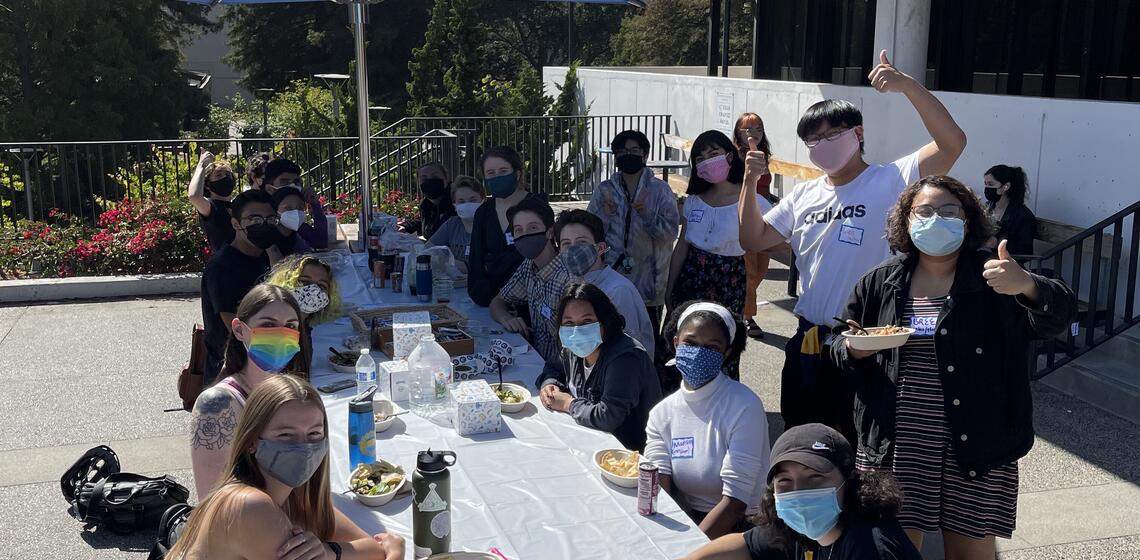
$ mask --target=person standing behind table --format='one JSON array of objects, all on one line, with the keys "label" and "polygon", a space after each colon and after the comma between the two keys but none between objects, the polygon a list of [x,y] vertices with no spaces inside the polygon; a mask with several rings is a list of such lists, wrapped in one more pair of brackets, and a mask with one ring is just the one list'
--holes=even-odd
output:
[{"label": "person standing behind table", "polygon": [[[683,207],[681,238],[677,243],[670,263],[669,292],[672,305],[691,300],[708,300],[724,306],[736,317],[743,317],[746,277],[744,254],[739,242],[737,214],[738,198],[744,173],[744,165],[728,137],[719,131],[712,130],[703,133],[694,141],[691,153],[692,173]],[[735,379],[739,378],[738,360],[727,363],[729,376]],[[750,195],[762,208],[771,208],[768,201],[754,193]]]},{"label": "person standing behind table", "polygon": [[624,331],[641,344],[650,357],[654,357],[656,329],[651,321],[639,292],[627,278],[605,265],[604,256],[609,250],[604,240],[604,227],[600,218],[585,210],[575,209],[561,212],[554,224],[554,237],[558,240],[559,256],[571,274],[601,289],[624,319]]},{"label": "person standing behind table", "polygon": [[231,209],[235,236],[233,242],[223,247],[206,263],[201,279],[201,302],[205,342],[207,356],[202,385],[210,386],[221,368],[226,339],[230,334],[230,326],[241,300],[269,269],[269,259],[265,251],[277,240],[277,217],[271,196],[261,191],[249,190],[235,197]]},{"label": "person standing behind table", "polygon": [[279,189],[286,188],[293,188],[300,192],[312,218],[312,224],[305,223],[300,226],[296,233],[313,249],[320,250],[328,249],[329,244],[327,216],[318,196],[311,186],[302,187],[301,178],[301,170],[294,162],[283,158],[277,158],[266,163],[262,187],[264,191],[272,195]]},{"label": "person standing behind table", "polygon": [[[825,335],[845,305],[847,296],[863,274],[890,256],[890,246],[881,234],[889,212],[902,191],[921,176],[948,172],[965,147],[967,138],[942,104],[918,82],[891,66],[883,50],[879,64],[870,74],[871,83],[878,91],[903,93],[918,113],[933,141],[894,163],[869,165],[862,158],[864,134],[862,113],[853,104],[842,100],[826,100],[809,107],[798,123],[797,134],[806,143],[811,161],[827,175],[796,186],[773,210],[762,214],[751,187],[740,191],[740,243],[746,250],[763,251],[787,241],[791,245],[800,279],[801,292],[793,311],[800,321],[796,334],[786,343],[781,385],[781,412],[788,427],[815,421],[835,427],[853,440],[852,397],[849,388],[825,357],[830,340]],[[751,185],[768,171],[766,153],[749,148],[745,185]]]},{"label": "person standing behind table", "polygon": [[541,403],[549,410],[569,413],[578,424],[610,433],[627,449],[640,451],[644,448],[649,411],[662,399],[661,390],[651,356],[632,338],[623,331],[623,318],[603,291],[593,284],[573,283],[568,286],[562,296],[555,319],[558,329],[558,341],[562,349],[558,357],[548,362],[536,382]]},{"label": "person standing behind table", "polygon": [[837,431],[821,424],[809,424],[791,428],[776,440],[771,453],[771,461],[757,526],[742,534],[731,534],[718,538],[686,556],[684,560],[923,560],[920,554],[910,542],[895,518],[903,498],[896,483],[889,473],[861,472],[855,469],[852,447]]},{"label": "person standing behind table", "polygon": [[669,262],[678,233],[679,219],[676,197],[666,182],[659,179],[646,167],[651,144],[643,132],[628,129],[616,135],[610,145],[618,170],[607,180],[602,182],[594,189],[587,209],[602,219],[605,229],[605,241],[609,250],[604,256],[606,264],[629,279],[640,292],[655,331],[659,330],[667,293]]},{"label": "person standing behind table", "polygon": [[[546,361],[557,359],[559,349],[555,313],[566,286],[573,281],[573,276],[558,255],[553,240],[554,212],[545,201],[527,197],[509,210],[508,215],[513,231],[516,249],[525,259],[490,304],[490,315],[508,331],[522,334]],[[525,319],[516,309],[525,304],[528,314]]]},{"label": "person standing behind table", "polygon": [[409,220],[402,225],[402,231],[407,233],[419,234],[426,239],[430,239],[447,220],[457,215],[449,189],[450,175],[448,171],[441,163],[434,161],[421,166],[417,171],[418,189],[423,197],[420,203],[420,216],[418,220]]},{"label": "person standing behind table", "polygon": [[1050,339],[1066,330],[1076,309],[1075,295],[1061,282],[1026,272],[1010,257],[1007,240],[1000,243],[996,255],[980,249],[991,236],[991,225],[975,194],[958,180],[943,176],[927,176],[905,189],[888,221],[887,238],[893,250],[903,254],[868,272],[856,286],[842,318],[867,326],[899,325],[916,329],[900,349],[875,353],[852,349],[849,341],[832,346],[832,357],[846,378],[855,384],[858,463],[860,469],[893,471],[906,497],[899,520],[919,549],[923,532],[942,531],[946,558],[994,558],[994,536],[1010,538],[1015,525],[1018,479],[1017,460],[1027,454],[1034,441],[1028,356],[1034,339]]},{"label": "person standing behind table", "polygon": [[309,330],[297,302],[286,289],[271,284],[260,284],[253,287],[242,300],[231,323],[232,335],[227,339],[220,381],[202,392],[195,402],[190,423],[191,443],[190,452],[197,495],[205,498],[221,477],[233,440],[233,428],[242,414],[249,394],[264,381],[282,372],[289,372],[307,379],[310,373],[312,353]]},{"label": "person standing behind table", "polygon": [[546,202],[546,195],[527,192],[523,177],[523,163],[518,153],[508,146],[499,146],[487,150],[482,161],[485,185],[493,198],[484,202],[476,211],[473,221],[469,260],[468,293],[473,302],[481,306],[488,306],[522,262],[523,258],[515,248],[514,237],[507,215],[507,210],[526,199],[534,198]]},{"label": "person standing behind table", "polygon": [[[756,293],[760,284],[766,276],[770,263],[769,253],[764,252],[745,251],[746,278],[744,313],[748,336],[755,339],[763,339],[764,332],[754,319],[758,312]],[[766,135],[763,121],[757,113],[745,112],[735,122],[733,141],[741,160],[743,162],[752,143],[769,158],[772,154],[769,141]],[[756,193],[775,205],[770,189],[772,174],[767,172],[756,181]]]},{"label": "person standing behind table", "polygon": [[1033,213],[1024,203],[1028,190],[1028,180],[1023,168],[1004,165],[995,165],[984,174],[984,195],[987,201],[986,209],[998,227],[994,237],[994,244],[1004,239],[1008,241],[1008,248],[1011,254],[1017,256],[1028,256],[1034,254],[1034,239],[1036,235],[1036,219]]},{"label": "person standing behind table", "polygon": [[471,239],[475,213],[485,200],[485,192],[481,183],[473,177],[460,175],[451,186],[451,198],[456,214],[443,223],[428,240],[430,245],[449,247],[455,259],[456,266],[462,273],[467,274]]},{"label": "person standing behind table", "polygon": [[236,181],[234,174],[229,165],[223,162],[216,162],[213,153],[203,150],[190,182],[188,196],[190,202],[196,210],[198,222],[204,233],[211,251],[215,253],[234,239],[234,231],[231,221],[230,208]]},{"label": "person standing behind table", "polygon": [[747,529],[746,515],[757,514],[763,490],[759,477],[767,469],[769,451],[767,419],[762,402],[751,389],[721,373],[727,356],[738,357],[747,342],[743,325],[721,305],[709,302],[686,302],[671,313],[665,329],[675,349],[675,364],[683,379],[680,389],[668,396],[649,413],[645,458],[659,466],[662,488],[675,498],[709,538]]}]

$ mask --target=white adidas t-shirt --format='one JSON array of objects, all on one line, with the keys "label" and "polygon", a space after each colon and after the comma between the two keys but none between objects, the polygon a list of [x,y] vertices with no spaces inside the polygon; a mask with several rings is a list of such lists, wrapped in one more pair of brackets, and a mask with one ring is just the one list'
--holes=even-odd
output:
[{"label": "white adidas t-shirt", "polygon": [[827,185],[825,176],[798,185],[769,212],[764,214],[765,221],[787,238],[794,252],[800,277],[800,295],[794,310],[795,314],[815,324],[833,324],[845,307],[855,285],[866,272],[890,257],[889,246],[885,239],[886,221],[890,210],[906,187],[920,178],[918,151],[890,164],[871,165],[851,183],[838,187]]}]

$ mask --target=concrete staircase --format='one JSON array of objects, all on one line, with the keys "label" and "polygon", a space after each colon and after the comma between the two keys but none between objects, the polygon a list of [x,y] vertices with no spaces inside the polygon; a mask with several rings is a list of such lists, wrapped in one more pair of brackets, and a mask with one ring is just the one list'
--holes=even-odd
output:
[{"label": "concrete staircase", "polygon": [[1140,324],[1108,340],[1041,380],[1047,385],[1135,423],[1140,425]]}]

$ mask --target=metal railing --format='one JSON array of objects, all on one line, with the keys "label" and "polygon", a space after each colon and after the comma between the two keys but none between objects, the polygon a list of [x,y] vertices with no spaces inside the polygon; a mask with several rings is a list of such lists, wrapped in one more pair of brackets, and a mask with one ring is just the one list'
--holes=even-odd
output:
[{"label": "metal railing", "polygon": [[1050,277],[1064,280],[1077,295],[1080,303],[1074,327],[1058,338],[1041,343],[1032,365],[1032,378],[1039,379],[1140,322],[1136,309],[1138,258],[1140,247],[1140,200],[1043,253],[1029,257],[1023,264],[1028,270]]}]

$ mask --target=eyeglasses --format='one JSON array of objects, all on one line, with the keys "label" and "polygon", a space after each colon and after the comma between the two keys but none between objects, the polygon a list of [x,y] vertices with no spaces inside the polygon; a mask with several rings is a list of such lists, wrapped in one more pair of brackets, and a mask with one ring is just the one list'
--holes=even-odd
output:
[{"label": "eyeglasses", "polygon": [[821,142],[826,141],[830,142],[834,141],[844,134],[853,129],[847,128],[842,128],[831,131],[821,138],[809,139],[804,141],[806,147],[811,148],[818,146]]},{"label": "eyeglasses", "polygon": [[912,214],[917,217],[925,219],[931,218],[937,215],[943,218],[959,218],[962,214],[962,206],[958,204],[947,204],[936,208],[930,205],[920,205],[912,208]]},{"label": "eyeglasses", "polygon": [[249,216],[242,219],[245,224],[249,226],[254,226],[263,224],[267,224],[272,226],[276,226],[280,224],[280,219],[276,216],[265,217],[256,215],[254,216]]},{"label": "eyeglasses", "polygon": [[615,156],[625,155],[627,154],[639,156],[644,156],[645,152],[639,147],[629,148],[616,150],[613,152]]}]

